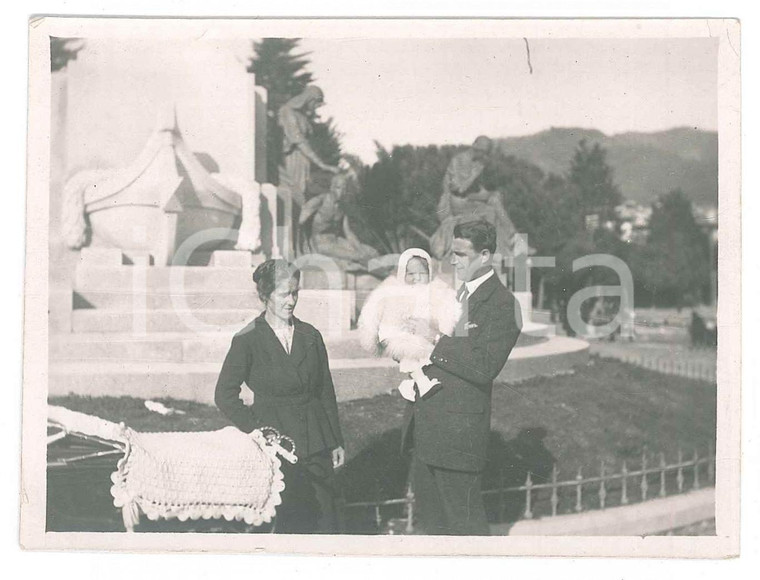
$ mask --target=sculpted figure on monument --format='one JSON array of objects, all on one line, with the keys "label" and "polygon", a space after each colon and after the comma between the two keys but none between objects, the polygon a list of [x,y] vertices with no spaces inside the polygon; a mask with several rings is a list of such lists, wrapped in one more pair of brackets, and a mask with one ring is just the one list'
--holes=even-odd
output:
[{"label": "sculpted figure on monument", "polygon": [[356,186],[356,179],[351,169],[333,176],[329,191],[310,198],[303,207],[300,215],[299,226],[303,241],[300,251],[320,254],[365,267],[369,260],[380,255],[374,248],[361,242],[350,227],[349,220],[341,206],[341,199],[347,195],[351,186]]},{"label": "sculpted figure on monument", "polygon": [[479,219],[484,219],[496,226],[498,245],[495,251],[505,257],[512,255],[512,239],[516,230],[503,205],[500,191],[488,191],[483,184],[481,178],[492,149],[492,141],[488,137],[479,136],[470,148],[454,156],[448,166],[443,183],[443,192],[438,205],[437,211],[440,221],[439,229],[433,234],[430,244],[433,255],[439,259],[443,259],[450,253],[452,235],[456,224]]},{"label": "sculpted figure on monument", "polygon": [[339,172],[338,167],[329,165],[321,160],[309,144],[309,139],[313,130],[310,119],[313,114],[324,102],[324,95],[322,90],[315,86],[308,86],[299,94],[289,100],[279,109],[278,120],[283,132],[283,160],[279,170],[279,187],[285,194],[289,194],[293,201],[301,207],[305,202],[305,193],[311,169],[312,164],[325,171],[335,174]]},{"label": "sculpted figure on monument", "polygon": [[323,171],[333,174],[339,173],[339,169],[324,162],[316,153],[309,143],[309,139],[313,131],[311,120],[317,108],[323,105],[324,101],[323,91],[317,86],[308,86],[299,94],[287,101],[278,111],[278,121],[283,133],[283,157],[279,172],[278,197],[284,201],[284,212],[283,225],[290,230],[285,243],[285,251],[293,257],[303,244],[301,233],[298,228],[300,211],[306,201],[306,192],[310,179],[312,164]]}]

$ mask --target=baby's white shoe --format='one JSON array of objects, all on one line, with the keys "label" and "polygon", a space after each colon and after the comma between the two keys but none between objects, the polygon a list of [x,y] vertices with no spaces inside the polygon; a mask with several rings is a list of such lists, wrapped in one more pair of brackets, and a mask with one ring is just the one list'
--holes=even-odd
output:
[{"label": "baby's white shoe", "polygon": [[406,379],[401,382],[398,388],[399,392],[403,398],[413,403],[416,399],[416,395],[414,387],[415,381],[410,379]]},{"label": "baby's white shoe", "polygon": [[425,375],[421,368],[411,374],[417,386],[419,393],[420,397],[422,397],[426,394],[435,386],[440,384],[437,378],[431,379]]}]

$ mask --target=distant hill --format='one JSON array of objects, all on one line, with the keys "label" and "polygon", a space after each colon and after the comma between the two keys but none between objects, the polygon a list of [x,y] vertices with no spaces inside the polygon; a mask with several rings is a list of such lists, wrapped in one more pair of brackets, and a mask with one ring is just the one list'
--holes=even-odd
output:
[{"label": "distant hill", "polygon": [[609,136],[599,131],[579,128],[554,128],[529,136],[495,139],[498,145],[504,153],[532,162],[547,172],[563,174],[567,171],[575,148],[580,139],[586,139],[588,143],[597,142],[607,150],[607,162],[613,167],[615,180],[626,198],[647,204],[654,200],[658,195],[680,187],[694,204],[717,206],[718,188],[718,133],[683,127],[660,132],[646,133],[625,133]]}]

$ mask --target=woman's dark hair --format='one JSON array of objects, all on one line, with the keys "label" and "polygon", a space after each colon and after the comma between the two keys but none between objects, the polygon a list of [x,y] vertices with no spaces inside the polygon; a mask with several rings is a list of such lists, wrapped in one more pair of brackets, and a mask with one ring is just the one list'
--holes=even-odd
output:
[{"label": "woman's dark hair", "polygon": [[480,252],[485,249],[489,250],[491,253],[495,253],[496,249],[497,234],[495,226],[489,222],[482,220],[478,220],[457,224],[454,228],[453,235],[455,238],[466,239],[471,242],[475,251]]},{"label": "woman's dark hair", "polygon": [[300,281],[300,270],[284,259],[271,259],[265,261],[256,268],[253,274],[253,281],[256,285],[259,297],[263,302],[267,301],[279,282],[293,278]]}]

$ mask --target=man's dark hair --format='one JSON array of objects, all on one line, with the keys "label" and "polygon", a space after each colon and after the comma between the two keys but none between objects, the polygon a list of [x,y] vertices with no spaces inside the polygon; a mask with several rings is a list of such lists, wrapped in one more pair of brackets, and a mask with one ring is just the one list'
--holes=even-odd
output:
[{"label": "man's dark hair", "polygon": [[480,252],[485,249],[489,250],[491,253],[495,253],[497,237],[495,226],[489,222],[482,220],[478,220],[457,224],[454,229],[453,234],[454,238],[466,239],[471,242],[476,252]]}]

